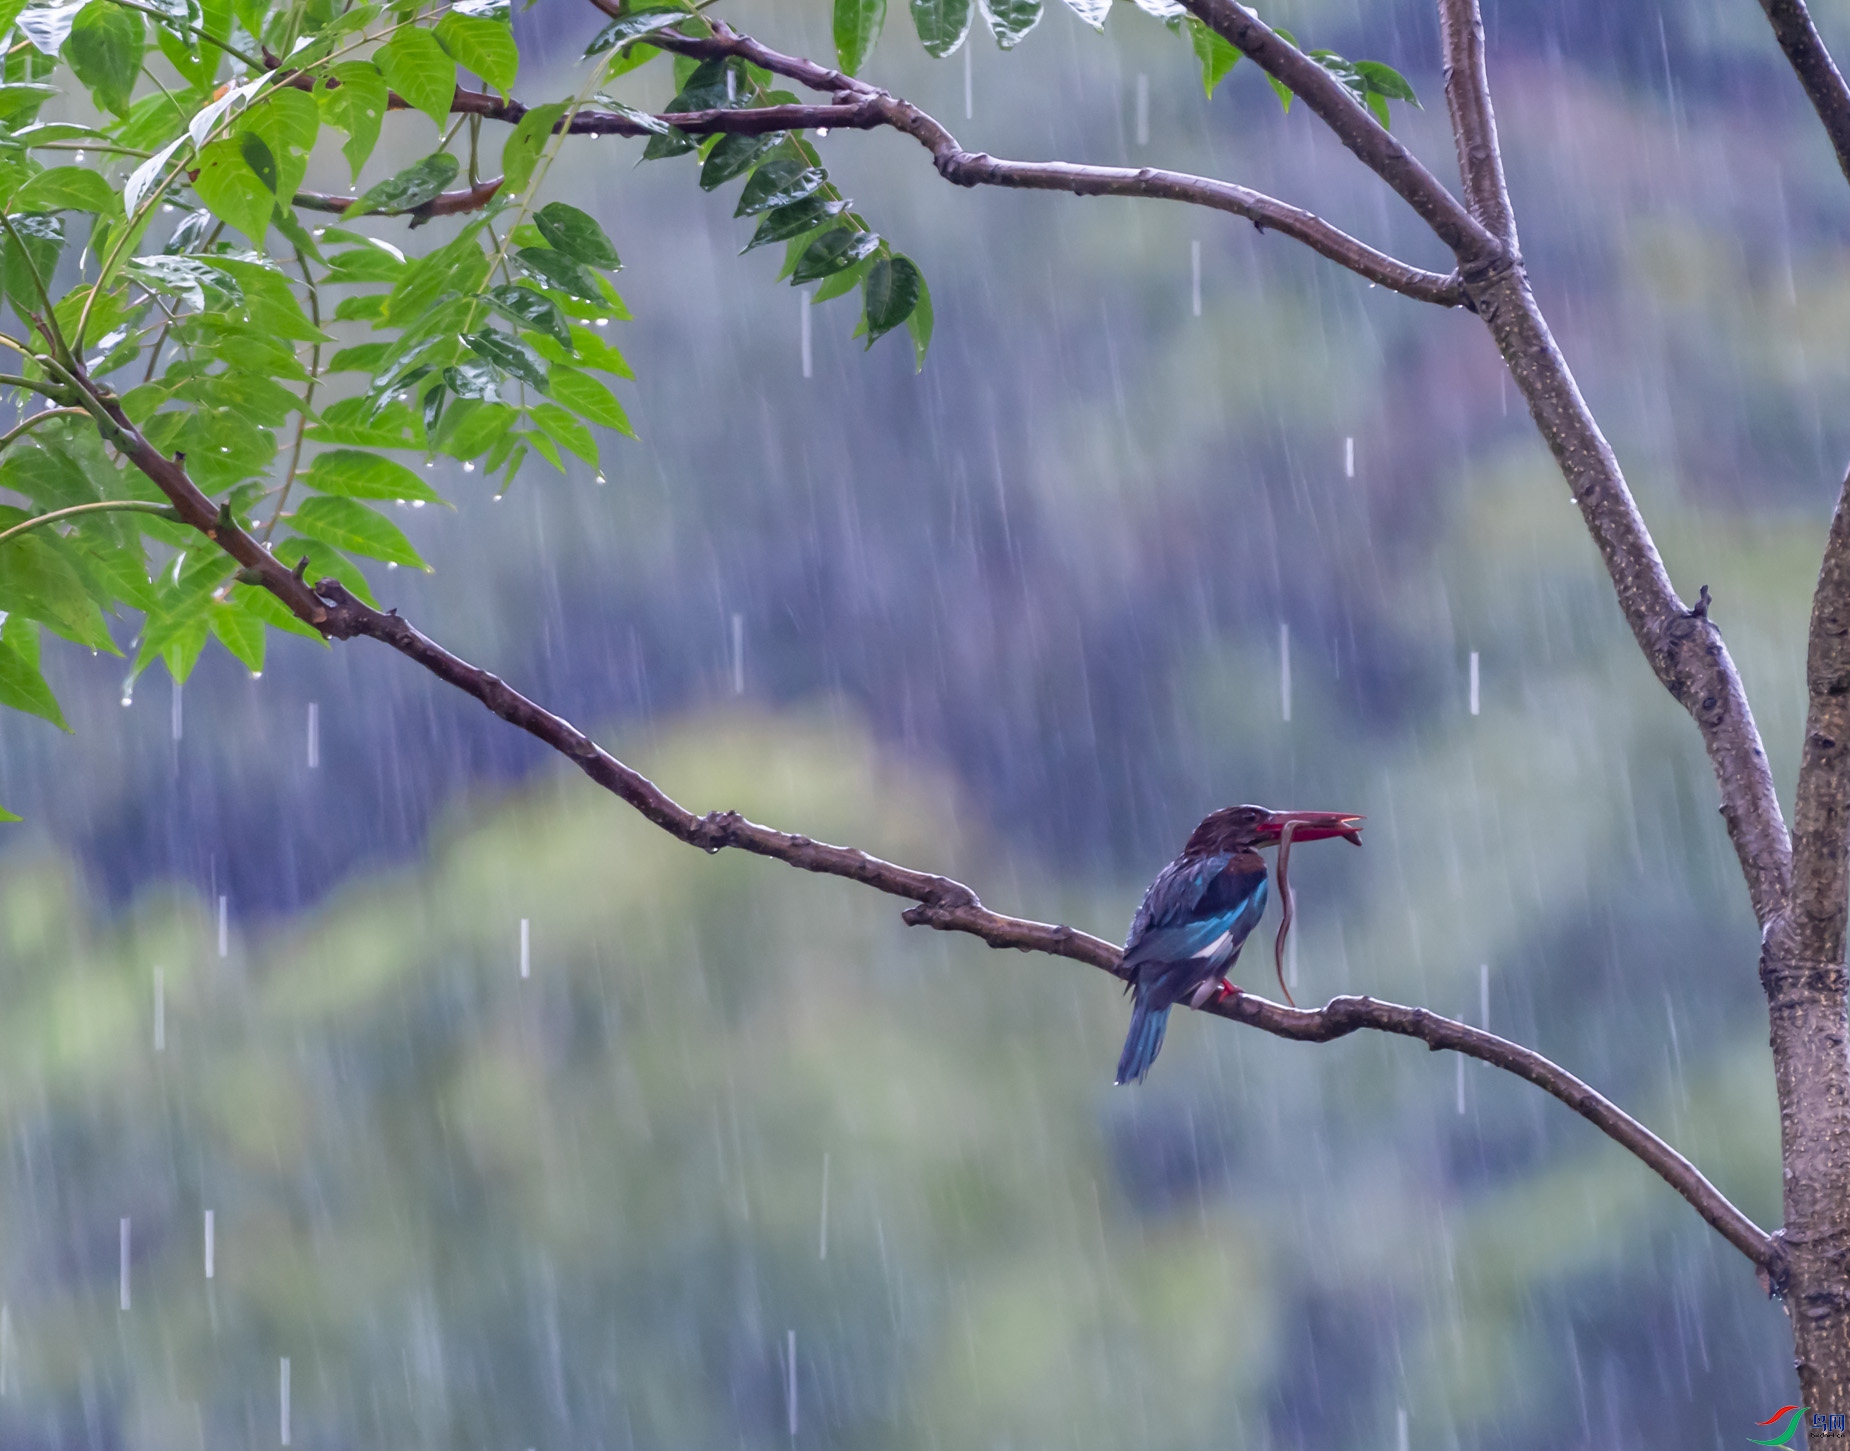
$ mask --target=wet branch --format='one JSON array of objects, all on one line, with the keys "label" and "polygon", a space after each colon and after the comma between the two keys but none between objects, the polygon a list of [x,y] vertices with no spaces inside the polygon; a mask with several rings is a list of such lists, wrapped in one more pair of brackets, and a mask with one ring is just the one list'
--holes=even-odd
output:
[{"label": "wet branch", "polygon": [[[697,815],[672,799],[650,780],[613,756],[576,727],[515,691],[502,680],[446,651],[398,615],[370,608],[331,579],[315,586],[328,614],[318,627],[336,639],[363,636],[378,639],[575,763],[585,774],[675,838],[711,853],[730,848],[784,862],[801,870],[848,879],[915,903],[901,915],[907,924],[970,934],[990,945],[1071,958],[1118,976],[1121,948],[1068,926],[1003,916],[986,908],[972,889],[953,879],[900,866],[849,847],[831,845],[754,823],[733,810]],[[1732,1205],[1687,1159],[1589,1086],[1536,1051],[1422,1009],[1354,997],[1338,997],[1319,1010],[1302,1012],[1240,992],[1203,1010],[1290,1040],[1325,1043],[1366,1028],[1418,1039],[1432,1048],[1456,1051],[1506,1070],[1558,1098],[1653,1170],[1758,1267],[1771,1267],[1779,1251],[1774,1240]]]},{"label": "wet branch", "polygon": [[[501,188],[504,179],[496,177],[481,182],[469,188],[440,194],[421,204],[403,209],[382,208],[367,214],[386,217],[405,216],[413,217],[413,226],[436,217],[465,214],[486,207]],[[294,207],[325,213],[342,213],[358,202],[359,198],[298,190],[292,197]]]},{"label": "wet branch", "polygon": [[1835,151],[1846,178],[1850,178],[1850,92],[1812,20],[1804,0],[1760,0],[1775,37],[1811,103]]},{"label": "wet branch", "polygon": [[1485,60],[1483,21],[1476,0],[1439,0],[1446,96],[1467,203],[1473,216],[1514,255],[1518,250],[1513,210],[1504,176]]},{"label": "wet branch", "polygon": [[[852,880],[915,904],[901,914],[906,923],[973,935],[993,947],[1034,951],[1077,960],[1117,976],[1122,951],[1110,942],[1067,926],[1004,916],[986,908],[972,889],[954,879],[897,865],[854,848],[832,845],[751,822],[734,810],[695,814],[565,720],[525,697],[497,677],[442,648],[397,614],[370,608],[334,580],[322,580],[311,589],[208,499],[188,477],[182,459],[167,460],[146,443],[111,395],[80,375],[80,382],[113,428],[112,442],[169,498],[177,514],[240,562],[240,581],[268,588],[297,616],[329,638],[369,637],[384,643],[574,762],[584,773],[673,837],[710,853],[730,848],[784,862],[798,869]],[[1558,1098],[1657,1173],[1756,1265],[1775,1273],[1781,1247],[1730,1203],[1690,1162],[1596,1091],[1536,1051],[1427,1011],[1363,998],[1339,997],[1317,1011],[1300,1011],[1239,992],[1203,1010],[1296,1041],[1327,1042],[1366,1028],[1416,1038],[1434,1049],[1457,1051],[1511,1072]]]}]

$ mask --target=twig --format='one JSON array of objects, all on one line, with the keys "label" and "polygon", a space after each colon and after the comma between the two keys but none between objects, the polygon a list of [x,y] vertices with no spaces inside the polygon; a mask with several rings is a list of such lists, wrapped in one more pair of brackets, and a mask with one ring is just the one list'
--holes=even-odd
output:
[{"label": "twig", "polygon": [[1439,0],[1446,95],[1467,203],[1474,218],[1514,254],[1518,249],[1516,226],[1503,171],[1485,61],[1484,28],[1478,0]]},{"label": "twig", "polygon": [[101,501],[66,507],[24,521],[0,532],[0,544],[34,529],[71,517],[110,511],[127,511],[157,513],[172,518],[176,517],[174,509],[169,505],[146,501]]},{"label": "twig", "polygon": [[1761,0],[1761,5],[1782,50],[1811,103],[1835,151],[1841,170],[1850,179],[1850,89],[1836,66],[1812,20],[1805,0]]}]

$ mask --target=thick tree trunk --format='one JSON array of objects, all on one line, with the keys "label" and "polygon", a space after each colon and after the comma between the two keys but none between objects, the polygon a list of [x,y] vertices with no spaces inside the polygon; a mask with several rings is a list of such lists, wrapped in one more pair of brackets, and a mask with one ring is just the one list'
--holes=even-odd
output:
[{"label": "thick tree trunk", "polygon": [[1840,501],[1814,607],[1809,666],[1810,707],[1793,834],[1789,844],[1763,748],[1735,668],[1703,602],[1690,609],[1676,596],[1615,460],[1553,339],[1517,261],[1465,278],[1468,295],[1494,338],[1567,482],[1613,580],[1621,610],[1661,682],[1692,716],[1701,732],[1721,791],[1722,811],[1764,932],[1761,977],[1768,998],[1782,1133],[1785,1257],[1774,1278],[1791,1314],[1801,1398],[1810,1410],[1850,1413],[1850,1055],[1846,1051],[1845,915],[1850,876],[1845,840],[1850,836],[1850,519]]},{"label": "thick tree trunk", "polygon": [[1809,962],[1782,955],[1770,941],[1762,957],[1761,976],[1768,995],[1781,1125],[1785,1227],[1781,1234],[1787,1257],[1780,1287],[1791,1319],[1801,1399],[1810,1409],[1833,1412],[1850,1411],[1850,1058],[1846,1054],[1845,970],[1840,963]]},{"label": "thick tree trunk", "polygon": [[1793,1324],[1801,1397],[1814,1410],[1850,1413],[1850,1055],[1846,1051],[1846,916],[1850,890],[1850,559],[1850,481],[1847,477],[1829,532],[1811,614],[1808,654],[1808,712],[1794,812],[1791,903],[1767,926],[1760,974],[1768,998],[1781,1120],[1786,1262],[1782,1286]]}]

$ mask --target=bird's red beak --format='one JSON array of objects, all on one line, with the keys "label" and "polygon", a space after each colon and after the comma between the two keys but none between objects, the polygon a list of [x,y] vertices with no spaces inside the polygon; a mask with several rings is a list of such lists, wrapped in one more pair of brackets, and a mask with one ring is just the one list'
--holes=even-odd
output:
[{"label": "bird's red beak", "polygon": [[1281,838],[1287,825],[1293,825],[1292,837],[1295,843],[1342,837],[1359,846],[1361,825],[1365,818],[1356,814],[1315,811],[1273,811],[1262,826],[1262,844],[1276,844]]}]

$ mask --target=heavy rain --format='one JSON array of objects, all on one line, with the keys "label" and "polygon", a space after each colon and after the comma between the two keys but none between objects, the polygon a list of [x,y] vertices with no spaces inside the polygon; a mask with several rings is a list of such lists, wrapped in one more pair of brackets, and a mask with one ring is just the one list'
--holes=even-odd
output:
[{"label": "heavy rain", "polygon": [[[136,656],[141,613],[119,613],[113,655],[46,636],[41,667],[72,730],[0,710],[0,961],[0,1448],[888,1448],[892,1450],[1735,1447],[1778,1435],[1800,1397],[1789,1308],[1660,1175],[1530,1081],[1389,1032],[1301,1043],[1183,1007],[1144,1083],[1113,1085],[1131,1006],[1107,973],[900,920],[906,900],[760,856],[684,845],[531,736],[378,640],[271,635],[260,671],[211,640],[183,685]],[[1270,227],[1177,201],[949,184],[915,138],[876,126],[810,133],[835,185],[928,279],[935,327],[922,365],[905,327],[868,346],[857,301],[793,287],[692,154],[642,162],[638,137],[568,136],[542,190],[595,216],[622,257],[617,306],[582,321],[635,370],[614,386],[635,437],[597,427],[595,462],[530,454],[509,477],[439,453],[398,455],[442,500],[377,503],[431,569],[363,564],[378,605],[582,730],[694,813],[723,812],[969,884],[990,910],[1123,941],[1145,889],[1210,811],[1243,803],[1365,816],[1362,845],[1299,840],[1280,973],[1300,1008],[1348,994],[1421,1007],[1542,1053],[1675,1146],[1756,1226],[1782,1225],[1781,1131],[1756,922],[1702,738],[1641,653],[1572,493],[1481,318],[1378,287]],[[1803,89],[1750,0],[1483,0],[1489,75],[1527,275],[1685,602],[1703,598],[1741,673],[1789,819],[1805,726],[1807,616],[1850,438],[1833,400],[1850,380],[1849,188]],[[1275,195],[1424,270],[1450,272],[1447,248],[1302,102],[1287,109],[1248,60],[1205,93],[1197,48],[1147,6],[1055,4],[1007,51],[984,25],[934,60],[897,4],[859,74],[935,117],[972,154],[1193,172]],[[1458,191],[1434,0],[1275,0],[1257,13],[1312,46],[1392,66],[1420,101],[1392,103],[1392,134]],[[597,8],[553,0],[511,13],[527,105],[589,93]],[[725,20],[785,54],[837,63],[827,0],[724,0]],[[420,255],[468,221],[301,214]],[[361,189],[438,144],[432,117],[393,111]],[[666,57],[591,87],[638,111],[665,111],[678,83]],[[1230,979],[1273,999],[1277,886]],[[304,185],[353,192],[338,133],[323,131]],[[110,121],[64,69],[41,120]],[[135,159],[89,155],[118,191]],[[181,181],[160,230],[197,207]]]}]

